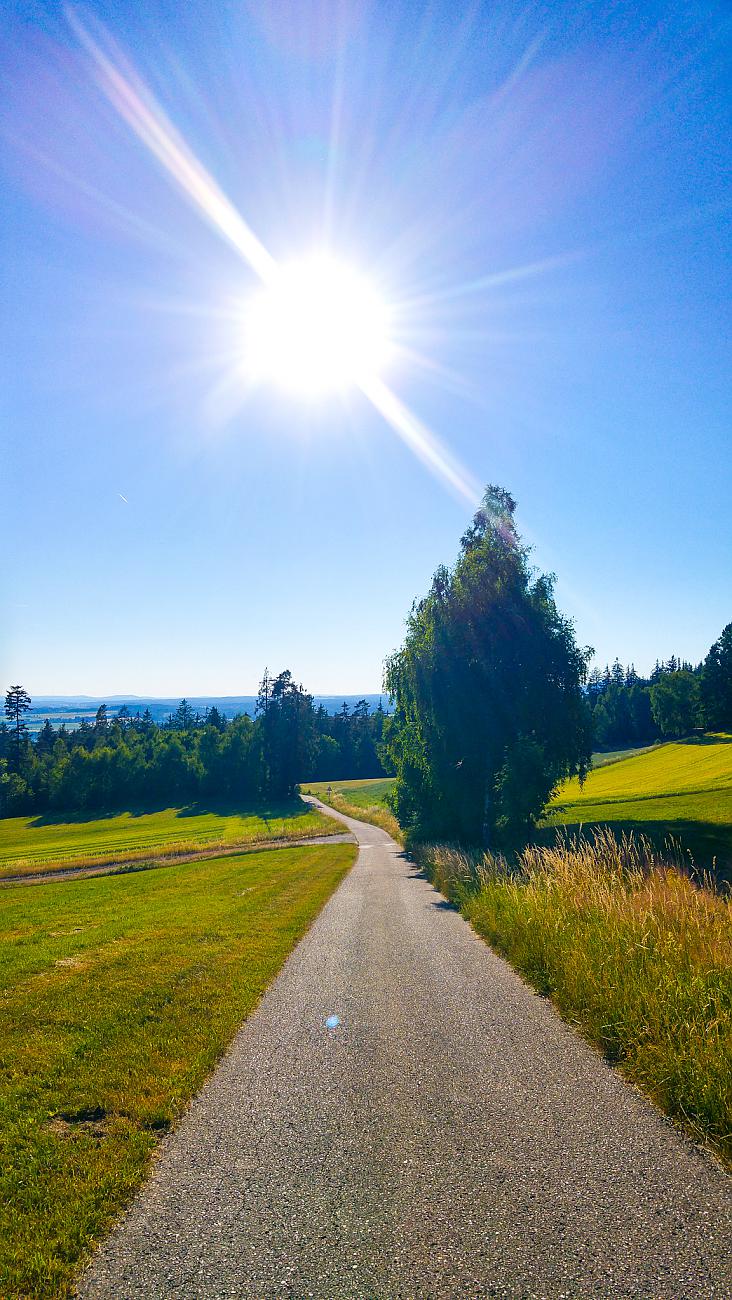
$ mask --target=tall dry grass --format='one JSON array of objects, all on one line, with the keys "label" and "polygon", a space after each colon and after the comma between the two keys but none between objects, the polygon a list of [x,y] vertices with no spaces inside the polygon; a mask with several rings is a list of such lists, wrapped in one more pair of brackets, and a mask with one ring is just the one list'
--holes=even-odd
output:
[{"label": "tall dry grass", "polygon": [[732,900],[713,891],[710,882],[697,884],[676,864],[662,858],[645,838],[628,836],[617,839],[605,828],[589,837],[568,836],[552,847],[530,846],[511,863],[501,857],[464,854],[448,846],[422,846],[417,855],[435,884],[459,906],[474,927],[641,1089],[696,1137],[709,1142],[732,1165]]}]

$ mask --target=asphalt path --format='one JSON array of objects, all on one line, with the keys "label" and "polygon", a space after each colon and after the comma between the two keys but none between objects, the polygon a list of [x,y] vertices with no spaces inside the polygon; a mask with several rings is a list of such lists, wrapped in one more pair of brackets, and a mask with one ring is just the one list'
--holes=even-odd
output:
[{"label": "asphalt path", "polygon": [[229,1297],[394,1300],[453,1297],[653,1297],[657,1300],[732,1297],[732,1182],[712,1158],[684,1138],[594,1052],[472,932],[382,830],[342,817],[362,845],[358,860],[239,1033],[230,1050],[162,1151],[151,1178],[120,1225],[98,1251],[79,1288],[85,1298]]}]

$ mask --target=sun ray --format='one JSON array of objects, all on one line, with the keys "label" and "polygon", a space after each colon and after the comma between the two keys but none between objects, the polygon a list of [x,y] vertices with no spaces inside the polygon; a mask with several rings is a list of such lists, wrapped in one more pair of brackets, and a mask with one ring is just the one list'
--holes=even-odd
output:
[{"label": "sun ray", "polygon": [[92,60],[98,84],[117,111],[204,216],[236,249],[260,279],[267,282],[276,274],[276,262],[233,205],[183,140],[139,77],[129,67],[125,75],[88,31],[73,9],[67,9],[70,24]]},{"label": "sun ray", "polygon": [[373,377],[359,381],[359,387],[382,417],[413,453],[431,472],[474,509],[480,503],[481,493],[477,482],[431,431],[409,409],[379,377]]},{"label": "sun ray", "polygon": [[[277,286],[282,269],[188,146],[158,104],[147,86],[116,50],[114,60],[100,45],[72,8],[66,10],[69,22],[92,61],[96,80],[106,97],[200,213],[235,249],[265,286]],[[362,374],[350,365],[347,380],[361,391],[389,426],[428,470],[473,509],[480,501],[480,487],[467,470],[430,429],[402,402],[374,369]],[[111,49],[110,38],[104,33],[105,44]]]}]

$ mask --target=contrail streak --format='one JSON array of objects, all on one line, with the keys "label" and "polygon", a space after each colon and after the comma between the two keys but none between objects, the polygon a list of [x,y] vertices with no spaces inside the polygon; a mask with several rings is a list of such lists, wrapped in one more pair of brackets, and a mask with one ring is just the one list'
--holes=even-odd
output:
[{"label": "contrail streak", "polygon": [[[267,284],[277,274],[277,263],[187,145],[137,74],[127,65],[124,73],[89,32],[73,9],[67,6],[66,12],[69,23],[91,59],[100,88],[122,117],[208,222],[232,245],[259,278]],[[425,466],[473,509],[479,503],[481,494],[478,485],[466,469],[450,454],[437,437],[410,411],[381,379],[375,377],[360,381],[358,386],[386,422]]]}]

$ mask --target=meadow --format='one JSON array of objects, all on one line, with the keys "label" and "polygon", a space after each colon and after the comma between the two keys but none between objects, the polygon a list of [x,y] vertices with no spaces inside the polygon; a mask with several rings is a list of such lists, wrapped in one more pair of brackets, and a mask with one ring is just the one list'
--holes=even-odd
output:
[{"label": "meadow", "polygon": [[586,827],[605,823],[617,832],[640,831],[660,847],[669,836],[680,843],[700,867],[727,878],[732,875],[732,735],[717,734],[668,743],[591,771],[582,788],[576,779],[567,783],[557,794],[545,818],[545,826]]},{"label": "meadow", "polygon": [[231,849],[269,840],[291,839],[333,834],[337,829],[331,820],[296,799],[263,808],[215,809],[198,805],[150,811],[129,811],[102,816],[97,813],[56,813],[0,819],[0,878],[54,869],[140,861],[149,857]]},{"label": "meadow", "polygon": [[162,867],[158,870],[37,885],[8,885],[2,890],[0,918],[0,1296],[64,1297],[73,1294],[73,1278],[91,1242],[100,1236],[145,1177],[156,1145],[200,1086],[289,953],[355,859],[356,847],[344,843],[267,850]]}]

